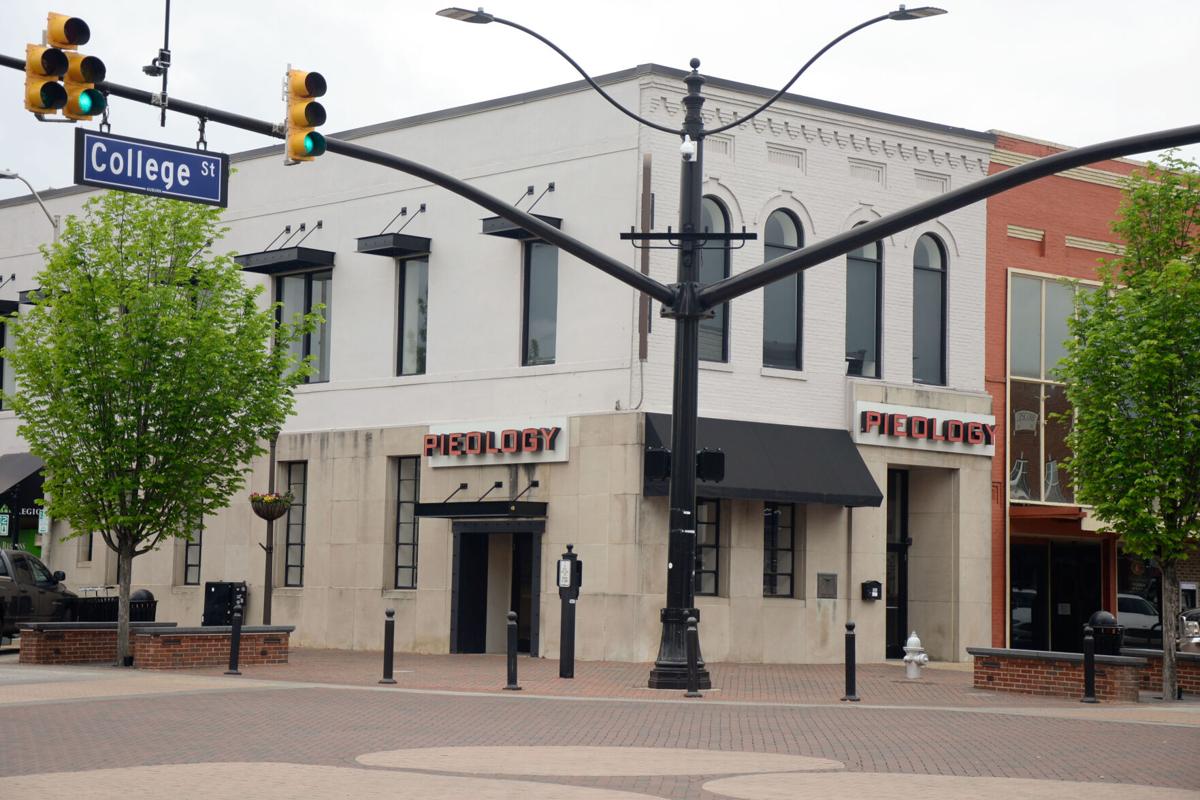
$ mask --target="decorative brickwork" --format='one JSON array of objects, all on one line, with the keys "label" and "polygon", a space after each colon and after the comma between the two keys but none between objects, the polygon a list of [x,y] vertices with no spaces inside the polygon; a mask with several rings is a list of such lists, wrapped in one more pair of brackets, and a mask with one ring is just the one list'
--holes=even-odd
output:
[{"label": "decorative brickwork", "polygon": [[[981,648],[968,648],[968,653],[974,656],[974,688],[1058,697],[1079,698],[1083,696],[1083,662],[1080,654]],[[1148,671],[1146,658],[1096,656],[1096,697],[1103,702],[1138,702],[1138,691],[1142,686],[1142,673]]]},{"label": "decorative brickwork", "polygon": [[[184,629],[139,633],[135,638],[133,647],[135,666],[144,669],[174,669],[223,666],[228,664],[230,652],[230,629],[224,625],[208,629]],[[284,664],[288,662],[288,652],[291,627],[243,628],[240,642],[239,665]]]},{"label": "decorative brickwork", "polygon": [[[1200,653],[1177,653],[1177,681],[1185,696],[1200,697]],[[1146,649],[1122,649],[1122,654],[1144,658],[1148,662],[1147,667],[1140,672],[1141,683],[1140,688],[1144,690],[1161,691],[1162,685],[1162,652]]]},{"label": "decorative brickwork", "polygon": [[[41,664],[115,663],[117,623],[47,623],[21,626],[19,663]],[[150,623],[157,628],[171,628],[175,623]],[[141,625],[132,623],[131,628],[134,633],[146,628]]]}]

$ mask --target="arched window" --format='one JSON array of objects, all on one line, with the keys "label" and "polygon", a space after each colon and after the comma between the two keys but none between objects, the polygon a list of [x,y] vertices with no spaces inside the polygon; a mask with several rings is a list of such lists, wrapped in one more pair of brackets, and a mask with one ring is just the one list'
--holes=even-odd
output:
[{"label": "arched window", "polygon": [[875,378],[880,378],[881,323],[882,243],[877,241],[850,252],[847,257],[846,290],[846,346],[847,374]]},{"label": "arched window", "polygon": [[946,259],[943,244],[934,235],[924,234],[917,240],[914,257],[913,299],[913,382],[942,385],[946,383]]},{"label": "arched window", "polygon": [[[797,370],[802,369],[803,271],[770,284],[764,288],[763,337],[763,366]],[[764,259],[769,260],[782,256],[803,246],[802,230],[796,218],[789,211],[777,210],[769,214],[764,231]]]},{"label": "arched window", "polygon": [[[701,319],[699,323],[699,356],[701,360],[724,362],[728,360],[728,302],[714,309],[715,315],[711,318]],[[725,240],[707,242],[701,251],[699,278],[701,285],[709,285],[730,276],[729,242]],[[713,233],[726,234],[729,230],[728,215],[721,203],[713,197],[705,196],[702,203],[701,229]]]}]

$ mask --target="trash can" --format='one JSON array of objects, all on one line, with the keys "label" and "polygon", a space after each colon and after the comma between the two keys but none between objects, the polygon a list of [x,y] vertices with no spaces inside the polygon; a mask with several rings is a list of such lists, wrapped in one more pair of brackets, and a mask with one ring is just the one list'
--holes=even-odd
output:
[{"label": "trash can", "polygon": [[1120,655],[1120,650],[1123,645],[1124,631],[1124,626],[1120,625],[1112,614],[1103,610],[1094,613],[1090,618],[1088,623],[1092,628],[1096,655]]}]

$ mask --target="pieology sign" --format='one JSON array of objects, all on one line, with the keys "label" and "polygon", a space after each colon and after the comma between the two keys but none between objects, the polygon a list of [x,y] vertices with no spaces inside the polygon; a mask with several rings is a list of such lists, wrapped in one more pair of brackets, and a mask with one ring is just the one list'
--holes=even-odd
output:
[{"label": "pieology sign", "polygon": [[855,418],[852,425],[854,438],[857,443],[874,445],[991,456],[994,452],[996,429],[995,416],[857,401],[855,407]]},{"label": "pieology sign", "polygon": [[476,466],[567,461],[569,449],[569,426],[567,418],[544,418],[525,422],[501,421],[431,425],[423,441],[423,454],[431,467],[464,466]]}]

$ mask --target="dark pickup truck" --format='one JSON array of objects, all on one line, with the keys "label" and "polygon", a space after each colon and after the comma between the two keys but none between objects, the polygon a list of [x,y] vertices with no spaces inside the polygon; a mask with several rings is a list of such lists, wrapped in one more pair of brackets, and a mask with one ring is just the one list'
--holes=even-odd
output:
[{"label": "dark pickup truck", "polygon": [[60,571],[51,573],[43,563],[31,554],[20,550],[0,550],[0,636],[11,636],[17,632],[19,624],[27,622],[69,621],[76,595],[65,588],[62,583],[66,575]]}]

